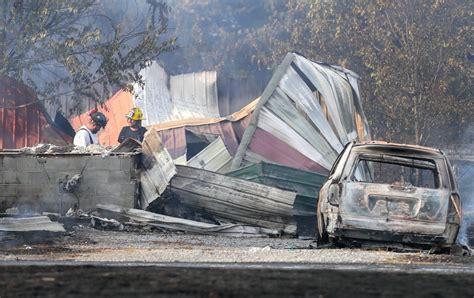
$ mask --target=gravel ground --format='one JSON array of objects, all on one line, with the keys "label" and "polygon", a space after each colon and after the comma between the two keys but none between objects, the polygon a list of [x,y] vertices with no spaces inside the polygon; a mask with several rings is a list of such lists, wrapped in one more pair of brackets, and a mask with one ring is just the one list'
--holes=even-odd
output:
[{"label": "gravel ground", "polygon": [[87,226],[74,227],[68,235],[34,243],[19,241],[13,245],[4,242],[0,242],[3,247],[0,252],[0,261],[74,261],[97,262],[185,262],[208,263],[271,263],[278,262],[303,264],[319,263],[336,264],[343,263],[366,264],[431,264],[470,265],[474,264],[474,257],[459,257],[447,255],[437,255],[429,254],[425,251],[404,253],[385,250],[353,249],[311,249],[315,245],[312,241],[287,238],[234,238],[204,235],[173,234],[155,231],[107,231],[97,230]]}]

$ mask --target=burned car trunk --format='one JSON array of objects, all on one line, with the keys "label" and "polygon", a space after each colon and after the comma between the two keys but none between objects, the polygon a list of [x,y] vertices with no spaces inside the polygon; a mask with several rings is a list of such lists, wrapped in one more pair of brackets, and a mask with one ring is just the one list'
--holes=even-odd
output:
[{"label": "burned car trunk", "polygon": [[320,237],[332,240],[366,240],[415,245],[423,245],[443,247],[449,247],[454,243],[459,227],[461,211],[460,200],[451,167],[445,155],[439,150],[417,146],[372,142],[361,144],[349,143],[336,161],[327,181],[321,189],[318,207],[318,225]]}]

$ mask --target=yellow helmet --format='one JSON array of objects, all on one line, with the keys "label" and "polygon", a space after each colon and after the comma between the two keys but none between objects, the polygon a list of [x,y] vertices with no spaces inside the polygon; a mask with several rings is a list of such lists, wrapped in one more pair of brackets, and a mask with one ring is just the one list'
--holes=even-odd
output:
[{"label": "yellow helmet", "polygon": [[136,121],[143,120],[144,120],[143,115],[143,113],[141,109],[137,107],[133,107],[126,116],[128,118]]}]

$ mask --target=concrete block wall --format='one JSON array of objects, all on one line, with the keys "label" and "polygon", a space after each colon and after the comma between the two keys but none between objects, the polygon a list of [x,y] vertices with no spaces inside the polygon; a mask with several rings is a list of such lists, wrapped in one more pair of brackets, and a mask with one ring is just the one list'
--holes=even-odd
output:
[{"label": "concrete block wall", "polygon": [[[4,212],[7,208],[17,207],[24,212],[32,211],[37,212],[53,212],[64,213],[76,204],[84,211],[94,210],[97,204],[105,204],[110,203],[126,207],[133,208],[138,191],[139,180],[137,175],[136,166],[138,159],[138,155],[124,154],[115,154],[104,157],[100,155],[76,154],[34,155],[0,153],[0,212]],[[61,187],[62,182],[69,180],[76,174],[81,174],[82,178],[76,188],[71,193]]]}]

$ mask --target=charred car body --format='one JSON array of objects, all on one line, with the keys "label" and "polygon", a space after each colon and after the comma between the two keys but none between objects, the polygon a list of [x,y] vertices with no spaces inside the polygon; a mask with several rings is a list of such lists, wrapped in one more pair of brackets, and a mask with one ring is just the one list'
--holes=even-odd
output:
[{"label": "charred car body", "polygon": [[459,227],[461,211],[460,200],[451,166],[445,155],[439,150],[417,146],[373,142],[360,144],[349,143],[338,157],[329,175],[328,180],[321,189],[318,206],[318,226],[321,239],[341,241],[354,241],[367,240],[380,242],[439,247],[450,247],[455,241]]}]

